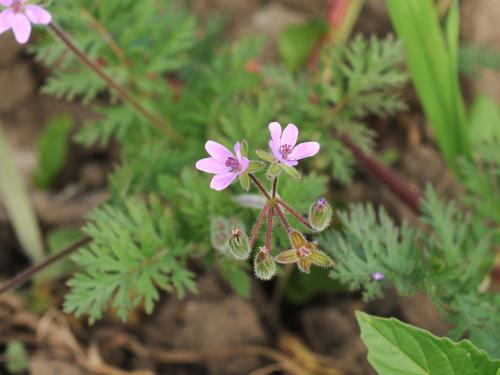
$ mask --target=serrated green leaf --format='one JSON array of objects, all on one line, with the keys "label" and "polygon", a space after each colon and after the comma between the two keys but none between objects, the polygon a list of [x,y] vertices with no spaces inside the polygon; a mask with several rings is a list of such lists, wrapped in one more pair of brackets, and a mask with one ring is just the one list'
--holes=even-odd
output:
[{"label": "serrated green leaf", "polygon": [[357,311],[356,316],[361,329],[361,336],[369,351],[368,359],[380,375],[400,375],[404,374],[425,375],[496,375],[500,367],[500,361],[490,359],[488,355],[474,346],[471,342],[464,340],[456,343],[446,338],[439,338],[426,331],[401,322],[393,318],[389,319],[376,317]]}]

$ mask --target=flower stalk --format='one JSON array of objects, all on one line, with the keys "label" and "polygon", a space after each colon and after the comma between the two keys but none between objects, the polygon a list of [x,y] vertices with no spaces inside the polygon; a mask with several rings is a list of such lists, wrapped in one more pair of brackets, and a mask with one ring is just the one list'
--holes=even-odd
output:
[{"label": "flower stalk", "polygon": [[125,102],[127,103],[142,116],[146,119],[153,125],[165,134],[172,140],[177,141],[181,140],[180,134],[173,129],[170,124],[162,117],[150,111],[126,88],[118,83],[104,71],[100,65],[90,59],[84,51],[80,49],[64,31],[56,23],[52,22],[49,26],[55,37],[61,41],[77,58],[81,62],[104,81],[108,87],[115,91],[118,96]]}]

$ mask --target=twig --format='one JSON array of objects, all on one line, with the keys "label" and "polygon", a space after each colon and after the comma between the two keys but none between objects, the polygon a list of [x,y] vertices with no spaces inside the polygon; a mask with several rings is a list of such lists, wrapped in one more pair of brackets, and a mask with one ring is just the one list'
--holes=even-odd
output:
[{"label": "twig", "polygon": [[260,213],[258,217],[255,225],[252,231],[250,239],[250,247],[253,247],[261,225],[266,214],[270,207],[268,203],[266,203],[266,204]]},{"label": "twig", "polygon": [[0,286],[0,295],[10,290],[18,287],[32,278],[36,274],[62,259],[68,256],[77,250],[81,247],[87,244],[91,241],[91,237],[86,237],[72,244],[60,252],[34,265],[27,268],[2,284]]},{"label": "twig", "polygon": [[249,176],[252,180],[263,195],[269,200],[271,199],[271,197],[262,184],[253,174],[249,173]]},{"label": "twig", "polygon": [[118,94],[120,98],[128,104],[160,130],[173,140],[179,141],[181,137],[164,118],[151,112],[142,104],[124,87],[119,84],[102,69],[100,65],[91,60],[84,51],[79,48],[71,39],[58,25],[53,22],[49,26],[55,35],[80,61],[86,65],[97,75],[111,88]]},{"label": "twig", "polygon": [[302,223],[310,229],[313,229],[312,225],[310,224],[306,218],[301,215],[301,214],[291,207],[285,202],[280,199],[277,199],[277,203],[281,205],[282,206]]}]

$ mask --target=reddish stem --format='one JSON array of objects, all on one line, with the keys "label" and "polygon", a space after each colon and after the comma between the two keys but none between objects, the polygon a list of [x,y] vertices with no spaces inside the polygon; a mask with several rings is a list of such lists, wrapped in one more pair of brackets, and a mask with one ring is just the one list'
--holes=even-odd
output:
[{"label": "reddish stem", "polygon": [[12,278],[8,280],[4,283],[0,285],[0,295],[12,289],[14,289],[31,279],[34,275],[43,270],[62,259],[68,256],[77,250],[81,247],[91,242],[91,237],[86,237],[69,246],[65,249],[57,254],[50,257],[39,263],[27,268]]},{"label": "reddish stem", "polygon": [[280,199],[277,199],[277,203],[278,203],[295,217],[302,223],[306,226],[311,229],[313,229],[312,225],[308,222],[309,221],[298,212],[286,203]]},{"label": "reddish stem", "polygon": [[262,184],[253,174],[249,173],[249,177],[250,177],[257,187],[265,197],[269,200],[271,199],[271,197]]},{"label": "reddish stem", "polygon": [[266,204],[260,213],[258,217],[255,225],[252,231],[250,239],[250,245],[252,248],[255,243],[260,227],[267,212],[270,208],[269,204],[266,203]]},{"label": "reddish stem", "polygon": [[272,190],[272,198],[275,198],[276,197],[277,185],[278,178],[276,176],[273,181]]},{"label": "reddish stem", "polygon": [[266,248],[269,253],[270,251],[271,245],[272,231],[272,227],[274,211],[273,207],[270,207],[270,208],[268,212],[267,233],[266,242]]},{"label": "reddish stem", "polygon": [[421,193],[410,188],[397,173],[374,158],[368,156],[357,146],[351,141],[347,135],[343,134],[340,137],[345,146],[349,148],[359,163],[362,165],[363,169],[381,182],[386,185],[388,189],[401,199],[402,201],[418,215],[420,212],[420,204],[422,199],[422,195]]},{"label": "reddish stem", "polygon": [[284,214],[278,205],[277,205],[275,206],[274,207],[274,211],[275,210],[287,233],[290,233],[291,231],[291,227],[286,218]]}]

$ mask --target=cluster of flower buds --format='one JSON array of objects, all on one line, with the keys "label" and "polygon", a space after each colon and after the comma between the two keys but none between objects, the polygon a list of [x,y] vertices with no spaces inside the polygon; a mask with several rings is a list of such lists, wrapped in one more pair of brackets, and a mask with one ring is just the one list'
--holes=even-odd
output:
[{"label": "cluster of flower buds", "polygon": [[[227,229],[221,228],[220,218],[213,223],[216,230],[212,229],[212,240],[214,247],[226,249],[237,259],[249,259],[260,228],[267,217],[267,233],[265,246],[260,247],[254,259],[254,268],[256,276],[263,280],[270,280],[276,272],[276,263],[285,264],[296,263],[300,271],[309,273],[311,266],[332,267],[335,263],[327,254],[319,250],[317,242],[309,242],[304,235],[290,225],[285,215],[285,211],[292,215],[313,232],[319,232],[325,230],[332,220],[333,210],[324,197],[320,198],[311,207],[308,220],[277,195],[277,181],[282,172],[300,181],[301,176],[296,167],[301,159],[313,156],[319,152],[320,146],[318,142],[307,142],[296,144],[299,132],[295,125],[290,124],[282,131],[280,123],[274,122],[269,125],[270,136],[269,145],[270,152],[257,149],[256,154],[262,161],[248,159],[248,146],[245,141],[236,143],[232,152],[223,145],[210,140],[204,146],[210,157],[199,160],[196,164],[197,169],[214,175],[210,184],[211,188],[218,191],[225,189],[238,179],[242,187],[248,191],[252,181],[264,197],[265,203],[249,236],[238,226],[233,226],[227,242]],[[292,249],[284,251],[273,257],[271,245],[274,216],[279,219],[289,237]],[[268,191],[254,173],[265,169],[268,162],[266,177],[272,181],[272,186]]]}]

